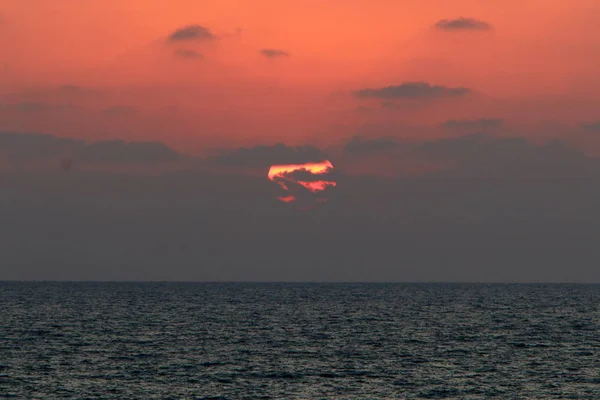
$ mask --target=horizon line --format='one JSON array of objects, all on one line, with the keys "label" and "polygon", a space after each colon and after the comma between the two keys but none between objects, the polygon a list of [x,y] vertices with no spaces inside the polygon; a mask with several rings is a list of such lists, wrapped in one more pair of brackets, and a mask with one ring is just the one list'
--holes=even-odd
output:
[{"label": "horizon line", "polygon": [[74,280],[61,280],[39,279],[21,280],[23,279],[0,279],[0,283],[106,283],[127,284],[132,283],[149,284],[166,283],[171,284],[175,283],[194,284],[449,284],[472,285],[492,284],[493,285],[593,285],[600,285],[600,281],[596,282],[566,281],[315,281],[238,281],[216,280],[208,280],[204,281],[198,280],[192,280],[188,281],[182,280]]}]

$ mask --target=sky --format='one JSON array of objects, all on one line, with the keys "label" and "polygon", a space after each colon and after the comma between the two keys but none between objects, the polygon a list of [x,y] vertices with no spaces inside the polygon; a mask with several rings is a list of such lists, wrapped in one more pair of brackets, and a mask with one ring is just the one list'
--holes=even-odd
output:
[{"label": "sky", "polygon": [[[395,136],[410,138],[435,137],[449,134],[434,128],[451,119],[503,118],[513,130],[525,131],[533,139],[569,135],[570,141],[600,152],[598,140],[587,138],[582,126],[598,121],[599,84],[595,76],[600,57],[600,6],[596,0],[553,1],[541,0],[480,1],[476,0],[332,0],[248,1],[238,0],[85,0],[5,0],[0,8],[0,47],[3,53],[0,96],[3,104],[2,129],[14,131],[31,131],[91,139],[111,137],[129,140],[158,139],[177,149],[199,154],[212,147],[277,143],[334,145],[353,135],[395,129]],[[469,89],[464,95],[435,94],[359,97],[360,89],[397,86],[417,81],[433,86]],[[37,104],[35,111],[23,106]]]},{"label": "sky", "polygon": [[[191,280],[565,281],[600,282],[596,267],[600,257],[595,245],[600,218],[595,206],[600,197],[596,184],[600,171],[600,81],[596,78],[600,57],[600,3],[596,0],[454,0],[252,0],[4,0],[0,6],[0,162],[0,253],[4,259],[0,279]],[[307,164],[304,170],[288,171],[274,166]],[[332,165],[314,177],[312,165]]]}]

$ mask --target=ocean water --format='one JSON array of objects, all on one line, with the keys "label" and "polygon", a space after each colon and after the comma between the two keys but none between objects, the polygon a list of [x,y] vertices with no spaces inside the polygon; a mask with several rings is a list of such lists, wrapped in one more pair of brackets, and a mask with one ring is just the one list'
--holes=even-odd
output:
[{"label": "ocean water", "polygon": [[34,283],[0,282],[0,397],[31,399],[350,399],[600,399],[600,285],[382,284],[68,283]]}]

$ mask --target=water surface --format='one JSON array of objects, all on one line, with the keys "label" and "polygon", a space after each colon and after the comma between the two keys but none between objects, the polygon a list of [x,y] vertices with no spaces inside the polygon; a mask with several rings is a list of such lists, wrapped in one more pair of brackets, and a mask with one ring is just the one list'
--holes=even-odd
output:
[{"label": "water surface", "polygon": [[373,284],[77,283],[36,283],[0,282],[0,396],[19,398],[172,399],[368,399],[397,398],[416,399],[526,399],[600,399],[600,285]]}]

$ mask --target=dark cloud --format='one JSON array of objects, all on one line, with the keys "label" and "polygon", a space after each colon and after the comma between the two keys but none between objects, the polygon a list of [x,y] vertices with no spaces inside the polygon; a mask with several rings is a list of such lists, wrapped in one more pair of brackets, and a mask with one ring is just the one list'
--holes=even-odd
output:
[{"label": "dark cloud", "polygon": [[381,138],[369,139],[361,137],[355,137],[346,143],[343,149],[343,154],[346,156],[350,156],[357,155],[357,156],[373,154],[380,154],[397,148],[401,145],[394,139],[385,137]]},{"label": "dark cloud", "polygon": [[306,168],[301,168],[280,173],[269,178],[280,186],[281,190],[279,199],[293,198],[292,206],[297,209],[311,209],[329,201],[329,197],[335,192],[337,182],[339,175],[334,167],[330,167],[321,173],[315,173]]},{"label": "dark cloud", "polygon": [[[300,172],[287,174],[275,178],[274,181],[284,185],[287,189],[280,192],[281,197],[293,196],[295,199],[292,205],[296,208],[314,208],[327,201],[335,194],[337,187],[333,184],[332,175],[327,178],[317,175],[310,176],[308,170],[306,174]],[[309,190],[299,182],[320,182],[329,182],[328,184],[324,184],[320,189],[315,191]],[[304,180],[296,180],[292,175],[308,178]]]},{"label": "dark cloud", "polygon": [[335,181],[337,174],[335,169],[329,169],[327,172],[323,173],[316,174],[304,168],[284,173],[281,176],[283,179],[288,180],[308,182],[325,181]]},{"label": "dark cloud", "polygon": [[[302,212],[275,199],[280,189],[265,177],[189,170],[152,176],[118,173],[77,171],[77,159],[71,174],[58,171],[12,172],[3,168],[0,195],[0,255],[0,279],[77,280],[280,281],[414,281],[491,282],[600,282],[600,249],[596,242],[600,234],[599,187],[600,163],[557,140],[536,146],[523,138],[502,138],[489,135],[468,135],[463,137],[408,144],[400,142],[391,148],[454,161],[452,168],[442,173],[396,178],[338,175],[338,188],[332,192],[326,205]],[[257,164],[260,154],[270,157],[296,148],[280,145],[285,151],[266,146],[228,154],[242,164]],[[60,139],[46,135],[16,136],[0,135],[0,143],[24,141],[25,148],[41,141],[53,143]],[[112,143],[104,145],[113,152],[124,146]],[[313,195],[296,188],[300,197]]]},{"label": "dark cloud", "polygon": [[31,161],[37,159],[45,159],[69,156],[76,162],[123,162],[127,163],[148,162],[163,162],[179,160],[182,155],[159,142],[127,142],[119,140],[109,141],[87,142],[82,140],[62,138],[53,135],[29,133],[20,133],[2,132],[0,136],[0,154],[16,161]]},{"label": "dark cloud", "polygon": [[168,36],[168,41],[173,42],[193,41],[197,40],[206,41],[211,41],[216,39],[216,36],[212,33],[210,29],[199,25],[190,25],[178,29]]},{"label": "dark cloud", "polygon": [[398,99],[430,99],[450,97],[457,97],[466,95],[472,92],[470,89],[462,87],[449,87],[438,85],[431,85],[425,82],[408,82],[395,86],[389,86],[381,88],[367,88],[355,91],[354,95],[360,98]]},{"label": "dark cloud", "polygon": [[127,142],[120,140],[109,140],[90,143],[80,147],[75,154],[75,158],[85,161],[96,162],[140,162],[145,163],[174,161],[180,159],[181,155],[160,142]]},{"label": "dark cloud", "polygon": [[401,110],[408,111],[415,108],[419,106],[419,104],[415,102],[409,101],[407,102],[405,98],[397,98],[393,100],[387,100],[381,101],[380,106],[384,109],[390,111],[396,111]]},{"label": "dark cloud", "polygon": [[267,49],[262,49],[260,50],[260,54],[268,58],[274,58],[285,57],[289,56],[289,53],[283,50],[266,48]]},{"label": "dark cloud", "polygon": [[517,177],[558,177],[567,176],[576,177],[587,176],[600,173],[598,160],[592,158],[558,140],[549,141],[541,145],[534,145],[526,139],[521,137],[496,137],[487,134],[479,133],[448,139],[439,140],[423,143],[417,147],[419,153],[428,157],[451,162],[454,167],[441,173],[453,176],[492,177],[508,176]]},{"label": "dark cloud", "polygon": [[354,138],[347,142],[343,150],[344,157],[368,155],[385,157],[386,160],[396,160],[399,165],[407,160],[417,161],[445,166],[434,170],[430,175],[454,177],[477,177],[481,178],[500,177],[548,177],[569,176],[574,177],[583,176],[600,175],[600,161],[590,157],[558,140],[552,140],[538,146],[521,137],[498,137],[483,133],[475,133],[447,139],[440,139],[423,142],[400,142],[390,138]]},{"label": "dark cloud", "polygon": [[126,117],[133,116],[138,114],[138,110],[132,107],[128,106],[118,105],[120,106],[114,106],[108,107],[102,110],[102,114],[109,117]]},{"label": "dark cloud", "polygon": [[583,123],[582,122],[581,127],[587,130],[594,131],[600,131],[600,121],[596,121],[594,122],[587,123]]},{"label": "dark cloud", "polygon": [[[565,177],[554,174],[539,178],[529,176],[477,177],[430,176],[395,179],[343,176],[328,203],[309,211],[299,211],[275,199],[273,184],[263,177],[188,170],[156,176],[80,172],[67,174],[50,171],[39,174],[3,175],[0,196],[0,255],[0,279],[156,280],[205,281],[472,281],[600,282],[598,237],[600,233],[600,213],[597,209],[600,193],[596,176]],[[556,145],[534,146],[520,140],[508,141],[472,136],[453,141],[434,141],[437,151],[447,154],[475,153],[478,147],[487,146],[504,155],[542,146],[545,158],[564,165],[560,158],[571,151]]]},{"label": "dark cloud", "polygon": [[29,133],[0,132],[0,154],[9,157],[10,159],[25,160],[30,160],[38,158],[57,157],[61,156],[70,150],[85,145],[84,141],[66,138],[61,138],[53,135]]},{"label": "dark cloud", "polygon": [[478,31],[485,30],[491,30],[492,26],[488,23],[484,21],[479,20],[472,18],[461,17],[454,19],[443,19],[435,23],[435,28],[444,31],[453,31],[474,30]]},{"label": "dark cloud", "polygon": [[245,167],[269,167],[274,164],[300,164],[310,162],[319,162],[327,159],[327,155],[321,150],[310,145],[291,147],[280,143],[270,146],[261,145],[250,148],[242,147],[238,149],[229,151],[219,156],[210,159],[210,163],[217,165],[223,165]]},{"label": "dark cloud", "polygon": [[447,129],[466,130],[481,130],[501,127],[504,123],[504,119],[496,118],[480,118],[482,119],[466,120],[449,120],[442,124],[442,127]]},{"label": "dark cloud", "polygon": [[0,110],[5,110],[13,112],[26,113],[42,113],[62,111],[66,111],[78,109],[79,107],[69,104],[60,104],[41,102],[20,102],[14,103],[0,104]]},{"label": "dark cloud", "polygon": [[94,88],[86,87],[70,83],[57,86],[41,86],[24,89],[9,94],[9,97],[12,97],[29,100],[24,100],[20,103],[34,105],[40,108],[74,107],[69,103],[85,98],[96,98],[104,93]]},{"label": "dark cloud", "polygon": [[180,58],[194,60],[201,60],[205,57],[202,54],[196,51],[187,49],[179,49],[174,51],[174,55]]}]

